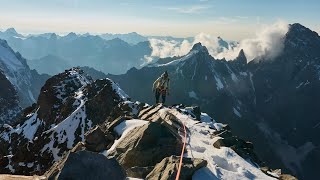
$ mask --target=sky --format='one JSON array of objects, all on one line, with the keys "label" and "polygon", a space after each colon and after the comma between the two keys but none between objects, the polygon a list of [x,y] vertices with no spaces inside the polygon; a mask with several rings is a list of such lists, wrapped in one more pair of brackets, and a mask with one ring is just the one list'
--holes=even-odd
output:
[{"label": "sky", "polygon": [[222,37],[231,40],[240,40],[252,36],[258,27],[280,20],[290,23],[298,22],[319,33],[320,31],[320,0],[314,0],[217,0],[108,0],[0,0],[0,31],[13,26],[18,32],[25,34],[34,33],[55,32],[61,34],[65,34],[69,32],[84,33],[89,32],[94,34],[103,33],[120,33],[137,32],[144,35],[153,35],[183,37],[191,37],[200,33],[204,33]]}]

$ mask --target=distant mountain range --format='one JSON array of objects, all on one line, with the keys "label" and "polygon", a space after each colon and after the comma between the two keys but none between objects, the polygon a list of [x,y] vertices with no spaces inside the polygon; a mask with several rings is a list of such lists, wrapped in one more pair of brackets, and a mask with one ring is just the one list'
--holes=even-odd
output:
[{"label": "distant mountain range", "polygon": [[137,43],[148,41],[148,37],[144,36],[141,35],[135,32],[131,32],[133,33],[123,34],[114,34],[106,33],[99,36],[103,38],[103,39],[110,40],[118,38],[130,44],[139,44]]},{"label": "distant mountain range", "polygon": [[[54,33],[49,33],[37,35],[30,35],[25,37],[19,34],[12,28],[0,33],[0,38],[5,39],[12,48],[22,54],[22,56],[28,59],[28,64],[40,72],[44,72],[53,75],[63,71],[60,70],[74,66],[89,66],[107,73],[112,73],[117,74],[124,73],[133,66],[138,68],[145,63],[144,57],[150,55],[152,50],[149,46],[148,41],[131,44],[117,37],[106,40],[98,36],[88,35],[78,35],[74,33],[70,33],[65,36],[59,36]],[[136,36],[132,33],[127,36],[120,36],[124,39],[129,40],[131,36]],[[48,71],[48,67],[49,67],[57,67]]]},{"label": "distant mountain range", "polygon": [[171,85],[170,96],[168,96],[168,104],[174,104],[178,103],[198,105],[212,116],[217,118],[230,125],[238,135],[253,142],[259,155],[269,164],[282,167],[296,174],[302,179],[314,179],[317,175],[317,165],[320,160],[319,144],[320,129],[319,115],[317,109],[320,105],[320,38],[318,34],[299,24],[291,24],[284,40],[284,50],[279,56],[272,60],[260,57],[248,63],[244,51],[240,51],[238,56],[234,61],[218,60],[209,55],[207,48],[197,43],[188,54],[182,57],[166,58],[164,63],[162,59],[155,63],[139,69],[133,68],[123,75],[107,75],[115,81],[133,98],[154,104],[154,95],[151,90],[153,81],[165,71],[169,72]]},{"label": "distant mountain range", "polygon": [[[120,74],[126,73],[130,68],[134,67],[139,69],[151,61],[145,60],[152,55],[153,48],[148,39],[154,39],[168,41],[173,41],[178,44],[185,40],[191,43],[194,42],[194,38],[178,38],[167,36],[143,36],[135,32],[126,34],[112,34],[108,33],[99,35],[92,35],[88,33],[80,35],[72,32],[64,36],[61,36],[54,33],[34,34],[24,36],[18,33],[13,27],[3,32],[0,32],[0,39],[5,39],[13,50],[18,52],[26,59],[29,66],[41,73],[45,73],[50,75],[54,75],[61,72],[65,69],[77,66],[86,66],[94,68],[105,73]],[[217,52],[219,52],[226,48],[234,46],[234,42],[230,44],[218,36],[218,42],[221,47],[217,47]],[[159,57],[154,56],[153,59],[157,59]]]}]

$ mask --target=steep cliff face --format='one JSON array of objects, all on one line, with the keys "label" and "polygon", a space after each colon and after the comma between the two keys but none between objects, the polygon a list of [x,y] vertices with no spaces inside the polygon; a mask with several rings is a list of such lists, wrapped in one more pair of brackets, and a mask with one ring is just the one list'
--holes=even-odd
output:
[{"label": "steep cliff face", "polygon": [[19,98],[19,103],[21,107],[26,107],[31,105],[35,102],[40,90],[39,88],[39,84],[43,85],[48,76],[44,75],[39,75],[36,71],[31,71],[24,58],[18,53],[14,52],[5,40],[0,40],[0,69],[16,90]]},{"label": "steep cliff face", "polygon": [[317,173],[315,166],[319,159],[319,148],[320,142],[318,138],[320,135],[317,108],[320,104],[320,96],[319,92],[320,88],[320,54],[319,50],[320,46],[320,38],[318,34],[299,24],[292,24],[289,28],[284,40],[284,50],[280,56],[273,60],[263,59],[257,59],[253,62],[249,64],[249,70],[252,74],[252,80],[255,91],[254,95],[256,99],[255,109],[258,117],[258,126],[261,131],[267,138],[267,140],[273,148],[274,153],[278,155],[287,168],[298,174],[304,179],[313,179]]}]

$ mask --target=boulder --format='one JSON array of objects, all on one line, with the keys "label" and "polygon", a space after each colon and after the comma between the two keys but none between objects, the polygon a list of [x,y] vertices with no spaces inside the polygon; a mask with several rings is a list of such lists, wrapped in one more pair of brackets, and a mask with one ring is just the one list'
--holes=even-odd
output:
[{"label": "boulder", "polygon": [[106,149],[113,144],[114,140],[113,136],[109,134],[105,135],[105,134],[99,126],[96,126],[95,128],[86,133],[85,138],[85,145],[87,150],[97,152],[101,152],[101,151]]},{"label": "boulder", "polygon": [[220,149],[220,147],[224,147],[226,145],[223,143],[223,139],[222,138],[217,140],[213,143],[213,145],[215,148]]},{"label": "boulder", "polygon": [[[158,163],[152,171],[147,175],[146,179],[167,180],[173,179],[174,180],[176,177],[180,160],[180,156],[172,156],[164,158],[160,163]],[[196,159],[183,157],[182,164],[180,175],[180,180],[191,179],[195,171],[207,165],[207,161],[200,159],[194,158]]]},{"label": "boulder", "polygon": [[112,179],[117,180],[126,179],[126,174],[123,169],[115,159],[107,159],[104,155],[91,152],[87,151],[80,151],[75,153],[71,152],[64,163],[63,167],[59,173],[55,174],[55,177],[51,176],[49,179],[71,179],[84,180],[88,179],[95,180],[105,179],[112,180]]},{"label": "boulder", "polygon": [[126,169],[128,169],[135,166],[142,167],[154,166],[164,158],[173,155],[179,155],[182,149],[182,145],[181,138],[174,135],[171,130],[162,124],[154,122],[149,123],[144,125],[136,128],[130,131],[126,136],[117,146],[110,154],[111,157],[115,157],[122,166]]}]

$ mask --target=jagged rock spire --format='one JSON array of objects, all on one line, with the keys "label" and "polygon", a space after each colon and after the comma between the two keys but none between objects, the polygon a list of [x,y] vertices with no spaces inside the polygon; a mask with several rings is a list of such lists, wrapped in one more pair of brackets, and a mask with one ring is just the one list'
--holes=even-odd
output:
[{"label": "jagged rock spire", "polygon": [[239,65],[241,66],[245,66],[247,63],[247,58],[246,57],[243,49],[241,49],[237,57],[234,61]]}]

